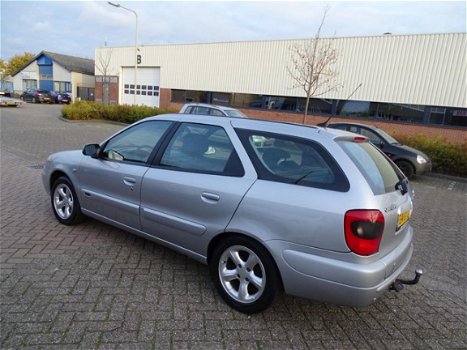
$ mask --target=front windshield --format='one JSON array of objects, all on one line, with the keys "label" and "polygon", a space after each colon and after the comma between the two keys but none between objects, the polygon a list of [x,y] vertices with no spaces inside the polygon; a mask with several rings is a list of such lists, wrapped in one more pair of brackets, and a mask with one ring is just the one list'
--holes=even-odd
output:
[{"label": "front windshield", "polygon": [[225,112],[228,116],[232,117],[243,118],[249,118],[246,115],[239,111],[234,109],[230,110],[225,110]]},{"label": "front windshield", "polygon": [[399,144],[399,141],[398,141],[390,135],[381,129],[378,128],[378,131],[380,134],[388,143],[393,144]]}]

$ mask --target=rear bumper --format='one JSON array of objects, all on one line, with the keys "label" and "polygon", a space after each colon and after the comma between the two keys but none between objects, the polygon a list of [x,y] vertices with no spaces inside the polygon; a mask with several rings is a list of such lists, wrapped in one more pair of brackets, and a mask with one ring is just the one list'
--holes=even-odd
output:
[{"label": "rear bumper", "polygon": [[413,251],[412,241],[413,231],[409,230],[408,234],[398,247],[384,257],[369,263],[354,263],[344,261],[345,256],[353,253],[341,253],[341,259],[321,256],[308,252],[304,249],[283,241],[273,241],[267,242],[271,252],[281,253],[274,256],[280,271],[285,291],[288,294],[336,304],[354,306],[367,306],[383,295],[402,272],[410,261]]}]

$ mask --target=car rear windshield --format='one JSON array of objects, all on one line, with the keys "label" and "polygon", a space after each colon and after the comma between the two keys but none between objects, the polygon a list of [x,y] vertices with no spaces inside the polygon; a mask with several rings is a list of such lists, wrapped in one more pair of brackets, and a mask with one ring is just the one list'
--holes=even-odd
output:
[{"label": "car rear windshield", "polygon": [[340,141],[339,144],[355,164],[367,181],[375,195],[387,193],[395,191],[397,183],[403,178],[403,176],[396,166],[380,151],[375,146],[368,142],[362,142]]}]

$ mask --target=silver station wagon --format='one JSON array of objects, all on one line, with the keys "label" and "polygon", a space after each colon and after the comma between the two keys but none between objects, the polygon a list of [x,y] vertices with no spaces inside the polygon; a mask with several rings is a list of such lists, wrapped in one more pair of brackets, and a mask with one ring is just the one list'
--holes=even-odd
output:
[{"label": "silver station wagon", "polygon": [[244,313],[260,312],[270,306],[282,290],[291,295],[344,305],[364,306],[373,302],[388,289],[402,289],[399,277],[412,256],[413,230],[408,221],[412,213],[412,194],[406,179],[397,167],[365,137],[334,129],[237,118],[216,118],[208,116],[174,114],[148,118],[127,127],[100,144],[86,145],[82,151],[57,152],[49,157],[42,175],[45,188],[50,195],[53,211],[58,221],[66,225],[76,224],[86,215],[171,248],[209,266],[215,286],[227,304]]}]

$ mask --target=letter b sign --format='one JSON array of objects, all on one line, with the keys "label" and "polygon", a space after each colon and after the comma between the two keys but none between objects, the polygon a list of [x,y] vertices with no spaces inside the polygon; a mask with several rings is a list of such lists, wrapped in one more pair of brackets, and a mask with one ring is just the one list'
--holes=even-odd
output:
[{"label": "letter b sign", "polygon": [[137,64],[141,64],[142,60],[141,55],[137,55]]}]

